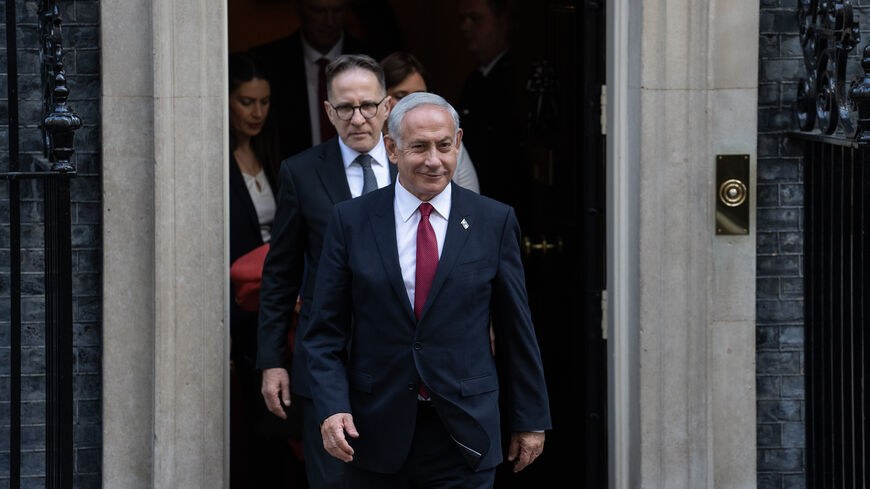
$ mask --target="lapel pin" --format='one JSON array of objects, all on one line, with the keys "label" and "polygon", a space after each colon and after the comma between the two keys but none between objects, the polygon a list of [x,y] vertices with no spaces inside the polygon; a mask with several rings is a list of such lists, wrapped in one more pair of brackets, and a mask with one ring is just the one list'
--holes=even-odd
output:
[{"label": "lapel pin", "polygon": [[464,229],[468,229],[469,227],[469,225],[466,219],[463,218],[460,223]]}]

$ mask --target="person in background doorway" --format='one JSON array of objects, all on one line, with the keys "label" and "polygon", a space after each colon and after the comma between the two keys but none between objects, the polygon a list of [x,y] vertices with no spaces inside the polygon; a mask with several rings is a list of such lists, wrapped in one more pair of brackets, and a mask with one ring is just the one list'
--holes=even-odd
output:
[{"label": "person in background doorway", "polygon": [[[230,263],[270,241],[271,228],[276,208],[277,151],[274,122],[271,112],[271,86],[264,67],[249,53],[234,53],[229,56],[229,92],[230,150],[229,180],[230,190]],[[293,456],[285,437],[274,436],[280,432],[280,422],[269,414],[259,394],[260,376],[255,367],[258,315],[256,311],[244,310],[236,301],[231,299],[231,356],[235,380],[231,394],[240,408],[231,411],[232,423],[243,430],[242,439],[234,440],[232,467],[246,476],[241,479],[234,477],[234,485],[242,487],[273,488],[287,488],[289,466],[302,466]],[[237,296],[234,289],[232,299]]]},{"label": "person in background doorway", "polygon": [[513,206],[523,222],[522,212],[527,204],[525,196],[529,193],[529,171],[523,160],[524,148],[519,144],[507,144],[508,139],[512,143],[522,142],[525,119],[520,108],[521,96],[515,88],[515,75],[511,61],[509,42],[511,30],[510,0],[459,0],[460,27],[468,50],[478,62],[478,67],[467,76],[457,108],[463,121],[463,128],[467,136],[463,141],[468,150],[475,155],[475,164],[482,194]]},{"label": "person in background doorway", "polygon": [[266,62],[276,88],[273,104],[280,136],[279,161],[326,141],[335,135],[335,131],[323,109],[323,101],[327,99],[325,71],[327,65],[341,54],[358,53],[368,53],[369,49],[363,42],[347,34],[344,28],[346,16],[350,7],[350,0],[293,0],[297,8],[301,27],[291,35],[251,49]]},{"label": "person in background doorway", "polygon": [[[387,93],[391,98],[391,104],[395,104],[404,97],[412,93],[427,91],[427,72],[419,60],[410,53],[398,51],[390,54],[381,61],[381,65],[384,70]],[[452,180],[459,185],[476,193],[480,193],[478,178],[472,161],[464,146],[460,144],[460,150],[455,171]],[[389,131],[385,123],[384,132]]]}]

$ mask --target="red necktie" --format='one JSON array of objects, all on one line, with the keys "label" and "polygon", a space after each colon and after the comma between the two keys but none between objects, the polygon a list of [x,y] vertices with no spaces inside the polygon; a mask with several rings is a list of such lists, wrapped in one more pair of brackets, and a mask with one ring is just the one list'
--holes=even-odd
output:
[{"label": "red necktie", "polygon": [[323,101],[328,100],[326,81],[326,66],[331,62],[325,58],[320,58],[316,61],[319,66],[318,79],[318,107],[320,126],[321,142],[324,142],[336,135],[336,131],[329,119],[325,109],[321,106]]},{"label": "red necktie", "polygon": [[428,203],[423,203],[419,205],[420,217],[417,233],[415,289],[414,311],[418,321],[422,313],[438,264],[438,253],[437,240],[433,229],[429,221],[429,217],[433,209],[432,205]]},{"label": "red necktie", "polygon": [[[438,254],[437,240],[433,229],[429,221],[429,217],[433,209],[432,205],[428,203],[423,203],[419,205],[420,217],[417,232],[416,264],[414,310],[415,316],[420,319],[437,267],[439,259]],[[418,394],[420,399],[429,400],[430,396],[428,390],[421,381],[419,385]]]}]

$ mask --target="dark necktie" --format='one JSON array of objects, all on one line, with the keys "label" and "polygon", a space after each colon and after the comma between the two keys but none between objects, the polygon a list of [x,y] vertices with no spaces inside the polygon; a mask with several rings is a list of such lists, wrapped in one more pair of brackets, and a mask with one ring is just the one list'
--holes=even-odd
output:
[{"label": "dark necktie", "polygon": [[325,70],[330,61],[325,58],[320,58],[316,61],[319,66],[318,79],[318,108],[320,127],[321,142],[324,142],[336,135],[335,128],[331,123],[325,110],[321,104],[328,99],[326,81],[326,75]]},{"label": "dark necktie", "polygon": [[361,195],[363,195],[378,189],[378,184],[375,175],[371,166],[372,158],[369,154],[360,154],[355,160],[362,166],[363,172],[363,186]]},{"label": "dark necktie", "polygon": [[423,203],[419,205],[420,217],[417,233],[415,290],[414,313],[419,320],[439,262],[437,240],[429,219],[431,213],[433,209],[432,205],[428,203]]}]

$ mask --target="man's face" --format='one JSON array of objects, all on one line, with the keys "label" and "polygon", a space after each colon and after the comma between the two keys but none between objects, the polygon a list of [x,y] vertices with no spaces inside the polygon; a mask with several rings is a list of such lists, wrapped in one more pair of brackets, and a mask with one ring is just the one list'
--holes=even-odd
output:
[{"label": "man's face", "polygon": [[467,43],[467,48],[481,64],[487,64],[508,46],[508,17],[506,13],[496,15],[491,9],[486,0],[460,0],[459,11],[461,22],[460,27]]},{"label": "man's face", "polygon": [[400,184],[419,199],[423,201],[428,201],[441,192],[450,182],[456,167],[462,131],[455,131],[453,119],[448,111],[440,107],[432,105],[421,105],[407,112],[402,122],[400,138],[402,146],[398,146],[390,135],[385,136],[385,143],[390,160],[397,164]]},{"label": "man's face", "polygon": [[327,53],[339,40],[344,26],[344,19],[348,6],[348,0],[298,0],[301,28],[306,41],[319,52],[323,54]]},{"label": "man's face", "polygon": [[[375,74],[368,70],[356,68],[345,71],[332,78],[329,100],[324,102],[324,107],[330,120],[342,141],[349,147],[360,153],[367,153],[378,143],[384,123],[389,114],[389,99],[384,99],[384,93]],[[377,108],[377,113],[371,118],[365,118],[359,109],[355,109],[350,120],[341,120],[336,112],[332,107],[351,106],[358,106],[365,103],[377,104],[383,100]]]}]

